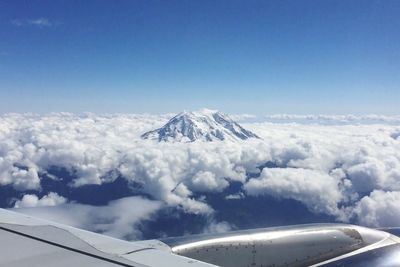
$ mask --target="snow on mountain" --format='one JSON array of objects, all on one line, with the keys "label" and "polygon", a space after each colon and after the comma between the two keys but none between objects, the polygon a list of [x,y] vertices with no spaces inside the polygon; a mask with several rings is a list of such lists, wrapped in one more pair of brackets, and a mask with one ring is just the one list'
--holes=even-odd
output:
[{"label": "snow on mountain", "polygon": [[192,112],[184,112],[180,113],[171,119],[163,127],[147,132],[142,135],[142,139],[149,139],[163,141],[192,142],[198,140],[206,141],[227,140],[235,141],[238,140],[245,140],[251,138],[259,138],[257,135],[245,129],[226,115],[215,110],[203,109],[203,110]]}]

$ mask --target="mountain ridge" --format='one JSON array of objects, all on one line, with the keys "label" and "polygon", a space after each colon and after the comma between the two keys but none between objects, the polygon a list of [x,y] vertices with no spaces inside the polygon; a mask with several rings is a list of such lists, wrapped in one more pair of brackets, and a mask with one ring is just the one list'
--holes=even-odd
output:
[{"label": "mountain ridge", "polygon": [[141,135],[142,139],[147,139],[170,142],[193,142],[198,140],[207,141],[207,142],[228,140],[233,141],[245,140],[251,138],[259,138],[257,135],[250,131],[245,129],[227,115],[216,110],[206,109],[202,109],[202,110],[189,112],[183,111],[172,118],[163,126],[157,129],[149,131]]}]

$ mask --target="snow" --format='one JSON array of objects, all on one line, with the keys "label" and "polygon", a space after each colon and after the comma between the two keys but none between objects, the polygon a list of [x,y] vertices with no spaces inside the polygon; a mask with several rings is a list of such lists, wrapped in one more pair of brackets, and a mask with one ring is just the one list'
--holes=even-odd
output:
[{"label": "snow", "polygon": [[245,140],[251,138],[259,138],[257,135],[245,129],[227,115],[217,111],[218,110],[202,109],[202,110],[190,112],[183,111],[185,112],[180,113],[171,119],[163,127],[147,132],[142,135],[142,139],[148,139],[161,141],[184,142],[193,142],[198,140],[205,141],[218,141],[227,140],[232,141]]}]

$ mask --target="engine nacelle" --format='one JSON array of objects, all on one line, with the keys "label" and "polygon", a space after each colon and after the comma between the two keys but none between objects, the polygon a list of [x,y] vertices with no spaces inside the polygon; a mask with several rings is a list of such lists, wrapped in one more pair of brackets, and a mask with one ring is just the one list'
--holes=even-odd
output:
[{"label": "engine nacelle", "polygon": [[396,237],[386,232],[352,225],[332,224],[315,224],[308,225],[259,229],[233,232],[214,235],[201,235],[164,239],[163,242],[169,245],[174,253],[191,258],[224,267],[246,267],[255,266],[259,267],[298,266],[308,266],[326,261],[352,252],[370,248],[374,246],[382,246],[396,243]]}]

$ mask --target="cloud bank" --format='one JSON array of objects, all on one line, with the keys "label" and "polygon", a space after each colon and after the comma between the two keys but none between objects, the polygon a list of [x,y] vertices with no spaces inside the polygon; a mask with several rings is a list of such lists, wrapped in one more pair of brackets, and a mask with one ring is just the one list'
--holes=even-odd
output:
[{"label": "cloud bank", "polygon": [[400,115],[392,115],[394,116],[372,114],[366,115],[354,115],[350,114],[346,115],[335,115],[317,114],[319,115],[311,114],[304,115],[294,114],[275,114],[271,115],[266,115],[264,118],[269,121],[282,122],[289,122],[312,123],[337,124],[359,124],[357,123],[366,124],[383,123],[400,124]]},{"label": "cloud bank", "polygon": [[[216,212],[208,201],[207,194],[223,194],[233,183],[242,185],[234,192],[230,192],[225,198],[245,201],[248,196],[271,196],[278,199],[292,199],[302,203],[312,212],[330,215],[341,221],[351,221],[372,226],[400,225],[399,213],[400,171],[400,141],[397,135],[400,131],[400,126],[389,123],[337,125],[304,124],[248,123],[242,125],[258,135],[263,139],[238,142],[225,142],[161,143],[141,139],[140,135],[149,130],[162,126],[171,115],[127,114],[102,115],[86,114],[81,116],[65,113],[56,113],[43,116],[28,114],[7,114],[0,117],[0,186],[12,186],[16,191],[42,192],[44,175],[56,181],[66,179],[48,171],[54,166],[65,169],[73,179],[67,182],[71,188],[77,188],[90,184],[107,184],[121,176],[147,199],[134,199],[111,203],[109,208],[99,209],[100,218],[89,212],[83,204],[70,203],[55,192],[40,198],[29,193],[14,204],[20,208],[36,206],[38,210],[48,210],[52,205],[67,210],[88,212],[98,219],[103,220],[108,211],[116,219],[123,210],[133,212],[127,203],[142,201],[149,213],[140,209],[138,218],[147,218],[162,205],[176,208],[186,213],[209,215]],[[118,236],[122,236],[112,228],[106,226],[99,230]],[[228,229],[227,225],[216,222],[215,231]],[[136,223],[132,218],[121,218],[121,222]],[[78,225],[90,225],[91,220],[81,221]],[[122,231],[129,235],[138,236],[136,232]],[[121,212],[113,215],[111,208]]]},{"label": "cloud bank", "polygon": [[303,203],[312,211],[325,213],[339,215],[340,211],[337,204],[345,199],[338,180],[331,176],[319,171],[299,168],[275,168],[273,169],[264,169],[262,172],[260,177],[256,179],[251,179],[243,186],[248,195],[271,195],[280,198],[287,198],[294,199]]},{"label": "cloud bank", "polygon": [[[21,202],[17,202],[15,211],[53,221],[62,223],[119,238],[132,240],[141,238],[141,233],[137,229],[137,225],[144,220],[148,220],[158,210],[162,207],[162,203],[158,201],[153,201],[139,197],[128,197],[113,201],[105,206],[94,206],[75,203],[56,203],[59,205],[52,205],[55,203],[45,203],[46,199],[52,198],[48,196],[41,199],[37,202],[28,200],[25,195]],[[24,203],[29,205],[20,205]],[[32,207],[36,204],[36,208]],[[29,198],[35,198],[30,196]]]}]

